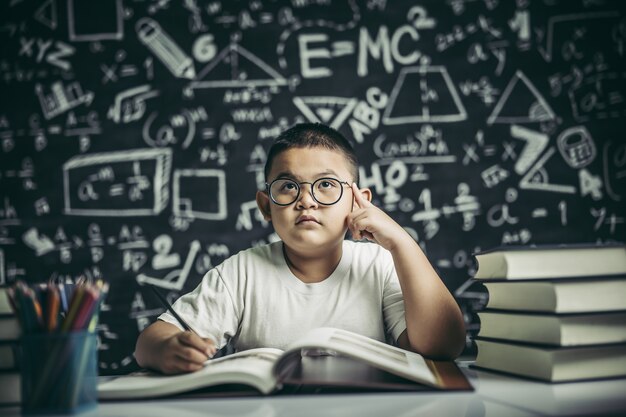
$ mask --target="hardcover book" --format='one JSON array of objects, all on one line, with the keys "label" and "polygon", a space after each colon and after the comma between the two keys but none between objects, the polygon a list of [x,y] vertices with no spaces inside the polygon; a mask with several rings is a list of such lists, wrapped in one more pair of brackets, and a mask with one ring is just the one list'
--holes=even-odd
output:
[{"label": "hardcover book", "polygon": [[554,347],[476,338],[478,351],[474,366],[550,382],[559,382],[618,377],[626,376],[626,344],[615,344],[569,347]]},{"label": "hardcover book", "polygon": [[485,307],[491,309],[559,313],[579,313],[604,312],[626,310],[626,275],[617,277],[597,277],[570,279],[566,280],[556,279],[549,281],[486,281],[482,282],[488,292],[488,301]]},{"label": "hardcover book", "polygon": [[555,246],[543,245],[535,246],[501,247],[474,254],[476,260],[478,264],[478,269],[474,277],[478,279],[502,279],[506,280],[525,279],[549,279],[626,274],[626,246],[620,245],[567,245]]},{"label": "hardcover book", "polygon": [[[273,394],[304,386],[313,388],[344,389],[349,387],[409,390],[419,387],[438,390],[472,390],[471,385],[454,362],[437,362],[426,359],[420,355],[348,331],[329,328],[318,328],[309,332],[284,351],[271,348],[251,349],[208,361],[203,369],[192,373],[169,376],[147,371],[132,374],[105,381],[98,386],[99,399],[129,399],[157,397],[184,393],[202,388],[237,384],[251,387],[262,394]],[[317,359],[326,357],[341,359],[330,366],[326,361],[322,367],[316,365]],[[389,378],[379,378],[381,373],[387,374]]]},{"label": "hardcover book", "polygon": [[553,314],[536,314],[510,313],[498,311],[480,311],[478,315],[481,325],[478,336],[482,337],[557,346],[570,346],[591,345],[615,343],[626,343],[626,312],[557,315]]}]

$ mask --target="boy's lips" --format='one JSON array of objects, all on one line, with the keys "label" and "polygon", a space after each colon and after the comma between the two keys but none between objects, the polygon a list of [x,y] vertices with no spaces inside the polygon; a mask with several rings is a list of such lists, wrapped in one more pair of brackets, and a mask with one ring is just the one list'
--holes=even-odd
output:
[{"label": "boy's lips", "polygon": [[314,216],[306,215],[300,215],[296,220],[296,224],[299,224],[305,222],[309,222],[320,223]]}]

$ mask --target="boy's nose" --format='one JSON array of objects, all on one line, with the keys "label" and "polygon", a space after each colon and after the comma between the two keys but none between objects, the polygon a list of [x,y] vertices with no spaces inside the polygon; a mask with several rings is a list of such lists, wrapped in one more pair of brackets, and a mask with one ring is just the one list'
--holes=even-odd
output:
[{"label": "boy's nose", "polygon": [[310,186],[307,187],[303,186],[300,191],[300,195],[296,203],[297,207],[309,208],[310,207],[317,207],[318,205],[317,201],[312,197],[312,191]]}]

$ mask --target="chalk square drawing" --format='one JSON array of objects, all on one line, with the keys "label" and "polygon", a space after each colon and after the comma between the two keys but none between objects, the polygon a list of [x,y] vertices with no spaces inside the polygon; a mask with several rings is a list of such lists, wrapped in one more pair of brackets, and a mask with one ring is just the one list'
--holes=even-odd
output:
[{"label": "chalk square drawing", "polygon": [[175,170],[173,176],[173,212],[176,217],[189,218],[208,220],[221,220],[226,219],[227,215],[226,184],[225,171],[214,169],[183,169],[181,170]]},{"label": "chalk square drawing", "polygon": [[356,106],[357,100],[353,98],[347,98],[327,96],[309,96],[307,97],[294,97],[293,102],[303,115],[312,123],[324,123],[337,130],[341,127],[347,118],[349,117]]},{"label": "chalk square drawing", "polygon": [[189,87],[193,89],[214,88],[247,87],[270,86],[282,86],[287,85],[287,80],[279,73],[268,65],[261,59],[244,48],[237,44],[231,44],[225,48],[206,66],[197,75],[196,80],[191,82]]},{"label": "chalk square drawing", "polygon": [[87,155],[81,155],[70,159],[63,166],[64,190],[64,213],[70,215],[101,216],[153,216],[159,214],[167,205],[169,198],[169,180],[172,162],[172,149],[156,149],[148,148]]},{"label": "chalk square drawing", "polygon": [[415,66],[402,69],[391,92],[389,102],[383,114],[383,125],[393,125],[415,123],[440,122],[444,123],[461,121],[467,119],[467,113],[461,101],[458,93],[445,67],[439,66]]},{"label": "chalk square drawing", "polygon": [[67,6],[69,39],[72,41],[91,41],[114,40],[122,40],[124,36],[123,29],[123,9],[121,0],[101,0],[97,1],[89,0],[67,0]]},{"label": "chalk square drawing", "polygon": [[517,70],[507,85],[487,121],[489,125],[496,123],[532,123],[553,120],[557,119],[555,114],[545,99],[539,92],[522,71]]}]

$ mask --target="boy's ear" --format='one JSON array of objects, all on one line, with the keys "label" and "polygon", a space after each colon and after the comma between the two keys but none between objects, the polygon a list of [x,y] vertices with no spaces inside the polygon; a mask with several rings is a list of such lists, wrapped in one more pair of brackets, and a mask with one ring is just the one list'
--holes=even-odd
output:
[{"label": "boy's ear", "polygon": [[372,201],[372,197],[373,197],[372,191],[368,188],[362,188],[364,189],[360,189],[363,196],[370,202]]},{"label": "boy's ear", "polygon": [[257,205],[265,220],[267,221],[271,221],[270,208],[270,204],[271,204],[269,196],[265,192],[261,191],[256,191],[256,199]]}]

